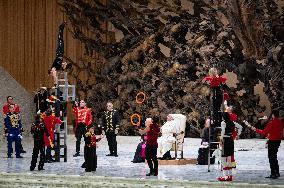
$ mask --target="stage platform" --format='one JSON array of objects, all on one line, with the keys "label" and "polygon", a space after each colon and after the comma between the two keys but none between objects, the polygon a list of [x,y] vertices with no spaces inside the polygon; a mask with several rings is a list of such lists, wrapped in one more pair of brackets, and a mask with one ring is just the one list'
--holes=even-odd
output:
[{"label": "stage platform", "polygon": [[195,165],[197,164],[197,159],[195,158],[184,158],[182,159],[178,159],[164,160],[160,160],[159,158],[158,163],[160,165],[186,165],[190,164]]}]

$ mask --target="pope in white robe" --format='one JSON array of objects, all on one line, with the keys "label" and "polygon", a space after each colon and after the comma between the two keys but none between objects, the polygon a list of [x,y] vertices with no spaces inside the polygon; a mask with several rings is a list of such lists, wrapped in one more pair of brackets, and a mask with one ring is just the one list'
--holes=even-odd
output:
[{"label": "pope in white robe", "polygon": [[167,116],[167,121],[161,128],[161,130],[162,136],[158,138],[158,146],[157,157],[163,157],[164,154],[172,148],[172,144],[175,143],[175,139],[176,140],[173,134],[178,132],[177,131],[176,122],[175,122],[173,117],[170,115]]}]

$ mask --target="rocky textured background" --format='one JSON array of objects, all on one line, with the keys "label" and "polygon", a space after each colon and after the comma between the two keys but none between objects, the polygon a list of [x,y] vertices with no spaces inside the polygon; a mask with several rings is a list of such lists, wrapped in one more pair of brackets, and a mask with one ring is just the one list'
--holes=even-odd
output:
[{"label": "rocky textured background", "polygon": [[[229,93],[230,99],[229,103],[234,105],[240,120],[247,119],[252,122],[256,122],[258,116],[269,114],[272,108],[283,109],[284,99],[283,93],[284,59],[283,47],[284,35],[284,0],[181,0],[109,0],[103,4],[98,0],[58,0],[63,10],[67,15],[70,23],[69,30],[73,33],[75,38],[85,44],[86,53],[80,62],[69,61],[74,65],[70,73],[77,81],[79,97],[86,97],[96,113],[104,109],[107,101],[111,100],[123,116],[121,133],[125,135],[135,133],[130,123],[130,117],[135,111],[147,116],[157,114],[164,120],[168,113],[182,113],[187,115],[187,125],[186,132],[188,136],[199,136],[200,130],[203,126],[201,121],[208,115],[210,90],[206,83],[202,83],[202,79],[211,67],[217,67],[221,74],[226,74],[229,79],[224,89]],[[146,93],[146,102],[139,106],[135,102],[136,94],[141,91]],[[241,137],[249,137],[254,136],[249,130],[245,129]],[[80,72],[88,72],[89,77],[83,80],[79,78]],[[98,61],[94,54],[98,54],[102,59]]]}]

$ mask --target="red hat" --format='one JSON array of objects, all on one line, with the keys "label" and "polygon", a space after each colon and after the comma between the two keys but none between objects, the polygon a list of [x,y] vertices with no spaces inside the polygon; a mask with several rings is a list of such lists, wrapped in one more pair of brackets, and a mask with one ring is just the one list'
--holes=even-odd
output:
[{"label": "red hat", "polygon": [[56,96],[52,95],[47,99],[45,100],[50,103],[55,103],[55,100],[57,100]]}]

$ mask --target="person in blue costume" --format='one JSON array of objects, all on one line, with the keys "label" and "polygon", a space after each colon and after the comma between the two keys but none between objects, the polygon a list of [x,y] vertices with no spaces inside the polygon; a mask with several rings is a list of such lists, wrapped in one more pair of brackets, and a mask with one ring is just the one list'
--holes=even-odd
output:
[{"label": "person in blue costume", "polygon": [[7,130],[8,135],[7,138],[8,145],[7,143],[8,149],[8,154],[7,152],[8,158],[11,158],[13,149],[12,147],[12,143],[15,142],[16,159],[17,158],[23,158],[20,154],[21,136],[21,130],[23,126],[22,125],[20,117],[20,114],[16,113],[15,110],[15,106],[16,105],[13,104],[9,105],[9,107],[10,112],[9,113],[8,112],[4,120]]}]

